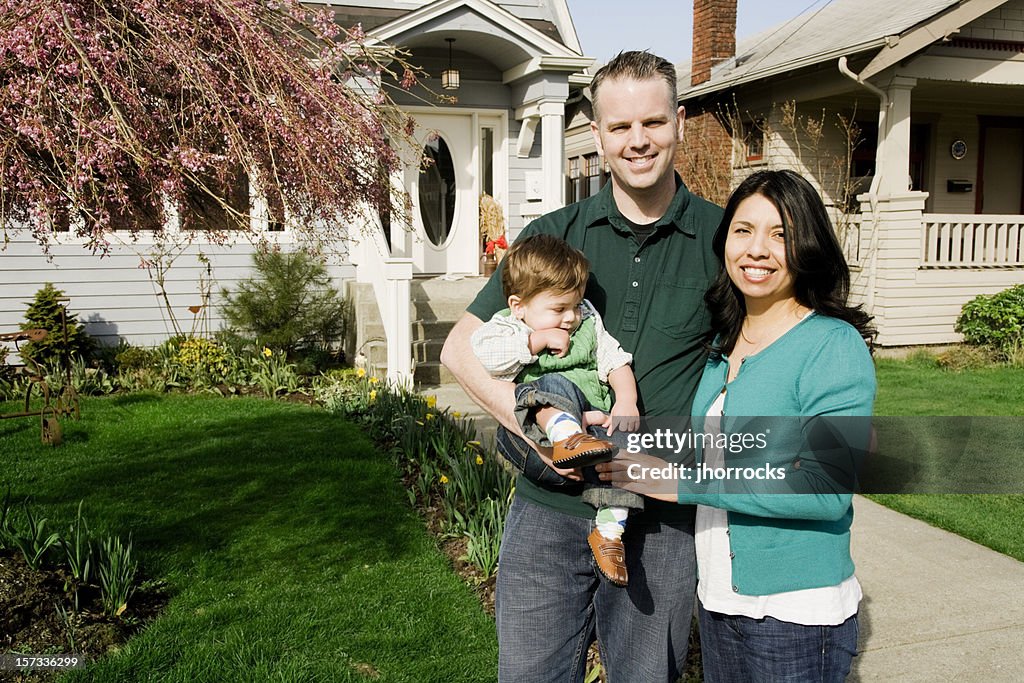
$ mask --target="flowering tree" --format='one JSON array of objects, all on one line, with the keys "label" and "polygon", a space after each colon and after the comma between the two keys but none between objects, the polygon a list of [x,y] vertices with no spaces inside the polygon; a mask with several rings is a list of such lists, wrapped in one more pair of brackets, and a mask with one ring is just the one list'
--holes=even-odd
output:
[{"label": "flowering tree", "polygon": [[[215,228],[248,228],[248,202],[232,201],[238,178],[247,176],[276,219],[286,214],[301,231],[318,242],[342,236],[342,225],[363,215],[366,208],[403,210],[386,178],[401,164],[389,141],[405,139],[413,127],[379,88],[358,85],[400,80],[409,85],[415,76],[400,59],[364,48],[360,30],[342,31],[329,12],[305,9],[295,0],[0,0],[0,224],[7,242],[8,232],[27,225],[45,250],[57,229],[69,229],[85,237],[93,251],[107,251],[111,231],[157,229],[173,210],[179,213],[184,227],[205,208],[215,207],[228,222]],[[400,77],[386,73],[386,63],[405,71]],[[209,240],[227,233],[216,229],[201,233]]]}]

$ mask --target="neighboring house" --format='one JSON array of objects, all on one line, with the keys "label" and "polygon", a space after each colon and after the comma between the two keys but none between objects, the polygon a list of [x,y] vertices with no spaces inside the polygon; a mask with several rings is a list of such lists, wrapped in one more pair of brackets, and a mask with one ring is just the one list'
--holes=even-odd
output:
[{"label": "neighboring house", "polygon": [[[692,117],[687,128],[704,130],[704,147],[715,151],[702,167],[712,176],[724,172],[727,187],[759,168],[791,168],[805,174],[820,190],[833,211],[853,268],[853,294],[875,317],[884,346],[957,342],[954,324],[963,304],[980,293],[995,293],[1024,279],[1024,0],[835,0],[737,45],[735,41],[736,0],[696,0],[694,12],[694,60],[680,67],[680,100]],[[859,142],[847,159],[847,138],[840,128],[840,116],[857,124]],[[823,116],[820,140],[814,139]]]},{"label": "neighboring house", "polygon": [[[408,338],[409,279],[414,276],[463,276],[479,274],[481,241],[478,218],[478,197],[486,191],[503,206],[510,239],[531,219],[564,203],[564,115],[567,98],[593,60],[582,55],[565,0],[365,0],[339,3],[308,2],[333,8],[342,26],[361,24],[371,44],[394,46],[408,53],[407,60],[429,75],[421,84],[434,92],[455,97],[455,102],[431,106],[423,88],[388,90],[399,105],[417,120],[416,138],[435,162],[424,170],[414,165],[392,181],[401,184],[412,199],[412,226],[399,225],[375,216],[350,229],[353,245],[337,245],[340,263],[332,268],[335,279],[373,283],[385,328],[396,358],[389,360],[389,375],[409,376]],[[46,260],[25,230],[0,254],[0,330],[17,326],[33,293],[48,280],[67,292],[90,333],[111,344],[122,338],[137,344],[157,344],[172,333],[166,308],[170,307],[187,332],[194,318],[187,307],[203,305],[214,318],[203,325],[217,329],[216,309],[201,290],[228,287],[248,274],[251,247],[244,244],[227,247],[196,243],[185,247],[165,276],[169,307],[164,307],[147,269],[140,269],[140,257],[148,257],[146,241],[117,246],[103,261],[81,249],[81,243],[67,237],[52,249],[53,260]],[[292,240],[286,227],[264,220],[270,238],[286,247]],[[440,75],[449,68],[458,71],[458,89],[444,89]]]}]

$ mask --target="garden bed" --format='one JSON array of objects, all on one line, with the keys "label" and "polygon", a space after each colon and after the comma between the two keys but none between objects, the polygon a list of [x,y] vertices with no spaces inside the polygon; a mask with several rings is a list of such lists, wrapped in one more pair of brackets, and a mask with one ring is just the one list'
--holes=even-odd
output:
[{"label": "garden bed", "polygon": [[[159,583],[145,583],[136,591],[124,613],[116,618],[103,614],[99,588],[93,586],[83,587],[79,592],[79,612],[62,615],[54,605],[68,605],[70,597],[65,587],[71,579],[65,570],[31,569],[20,556],[0,550],[0,651],[24,654],[77,654],[89,662],[119,648],[158,614],[167,604],[169,596]],[[10,675],[13,681],[49,681],[57,677],[55,672],[36,671]]]}]

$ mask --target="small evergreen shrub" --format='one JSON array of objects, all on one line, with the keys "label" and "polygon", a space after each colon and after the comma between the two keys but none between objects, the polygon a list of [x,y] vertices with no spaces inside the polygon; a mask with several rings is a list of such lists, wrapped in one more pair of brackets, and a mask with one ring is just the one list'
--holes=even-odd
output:
[{"label": "small evergreen shrub", "polygon": [[222,291],[223,303],[222,312],[233,333],[258,340],[259,344],[291,354],[300,349],[326,348],[333,342],[343,340],[351,316],[350,305],[331,284],[331,280],[324,263],[302,252],[287,253],[267,252],[254,255],[255,277],[238,282],[236,292]]},{"label": "small evergreen shrub", "polygon": [[968,344],[990,347],[1005,357],[1024,337],[1024,283],[1009,288],[994,295],[979,295],[964,305],[955,325],[955,330],[963,335]]},{"label": "small evergreen shrub", "polygon": [[25,315],[25,322],[21,324],[21,330],[27,330],[40,328],[47,330],[47,338],[37,342],[27,342],[21,346],[23,359],[28,358],[45,367],[54,367],[59,363],[89,356],[94,346],[93,340],[86,331],[84,325],[77,320],[77,315],[66,311],[66,341],[62,324],[62,313],[66,310],[64,301],[59,300],[66,295],[51,283],[46,283],[44,287],[37,292]]}]

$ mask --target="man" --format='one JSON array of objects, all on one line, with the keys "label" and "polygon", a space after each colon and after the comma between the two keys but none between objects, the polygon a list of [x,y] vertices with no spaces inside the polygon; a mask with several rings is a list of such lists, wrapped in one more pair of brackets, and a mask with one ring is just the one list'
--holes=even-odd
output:
[{"label": "man", "polygon": [[[618,55],[595,75],[591,87],[595,120],[591,125],[597,148],[611,172],[611,182],[595,196],[535,220],[520,236],[547,232],[583,251],[592,265],[586,295],[604,318],[607,329],[633,357],[642,416],[687,416],[705,360],[704,342],[710,326],[702,295],[719,269],[710,244],[722,210],[690,194],[673,170],[674,155],[683,133],[684,110],[676,105],[676,77],[672,64],[647,52],[628,52]],[[693,508],[648,500],[644,511],[631,518],[625,537],[629,587],[618,587],[597,575],[587,541],[593,510],[579,500],[579,487],[569,480],[541,487],[520,476],[503,535],[497,590],[496,613],[499,643],[499,679],[503,681],[583,681],[588,644],[597,636],[609,681],[676,681],[685,661],[694,595]],[[471,397],[502,424],[498,437],[506,447],[535,448],[550,467],[550,450],[525,441],[515,414],[536,405],[534,393],[490,377],[471,351],[470,336],[486,320],[506,306],[498,270],[448,336],[441,358]],[[557,471],[578,479],[579,472]]]}]

